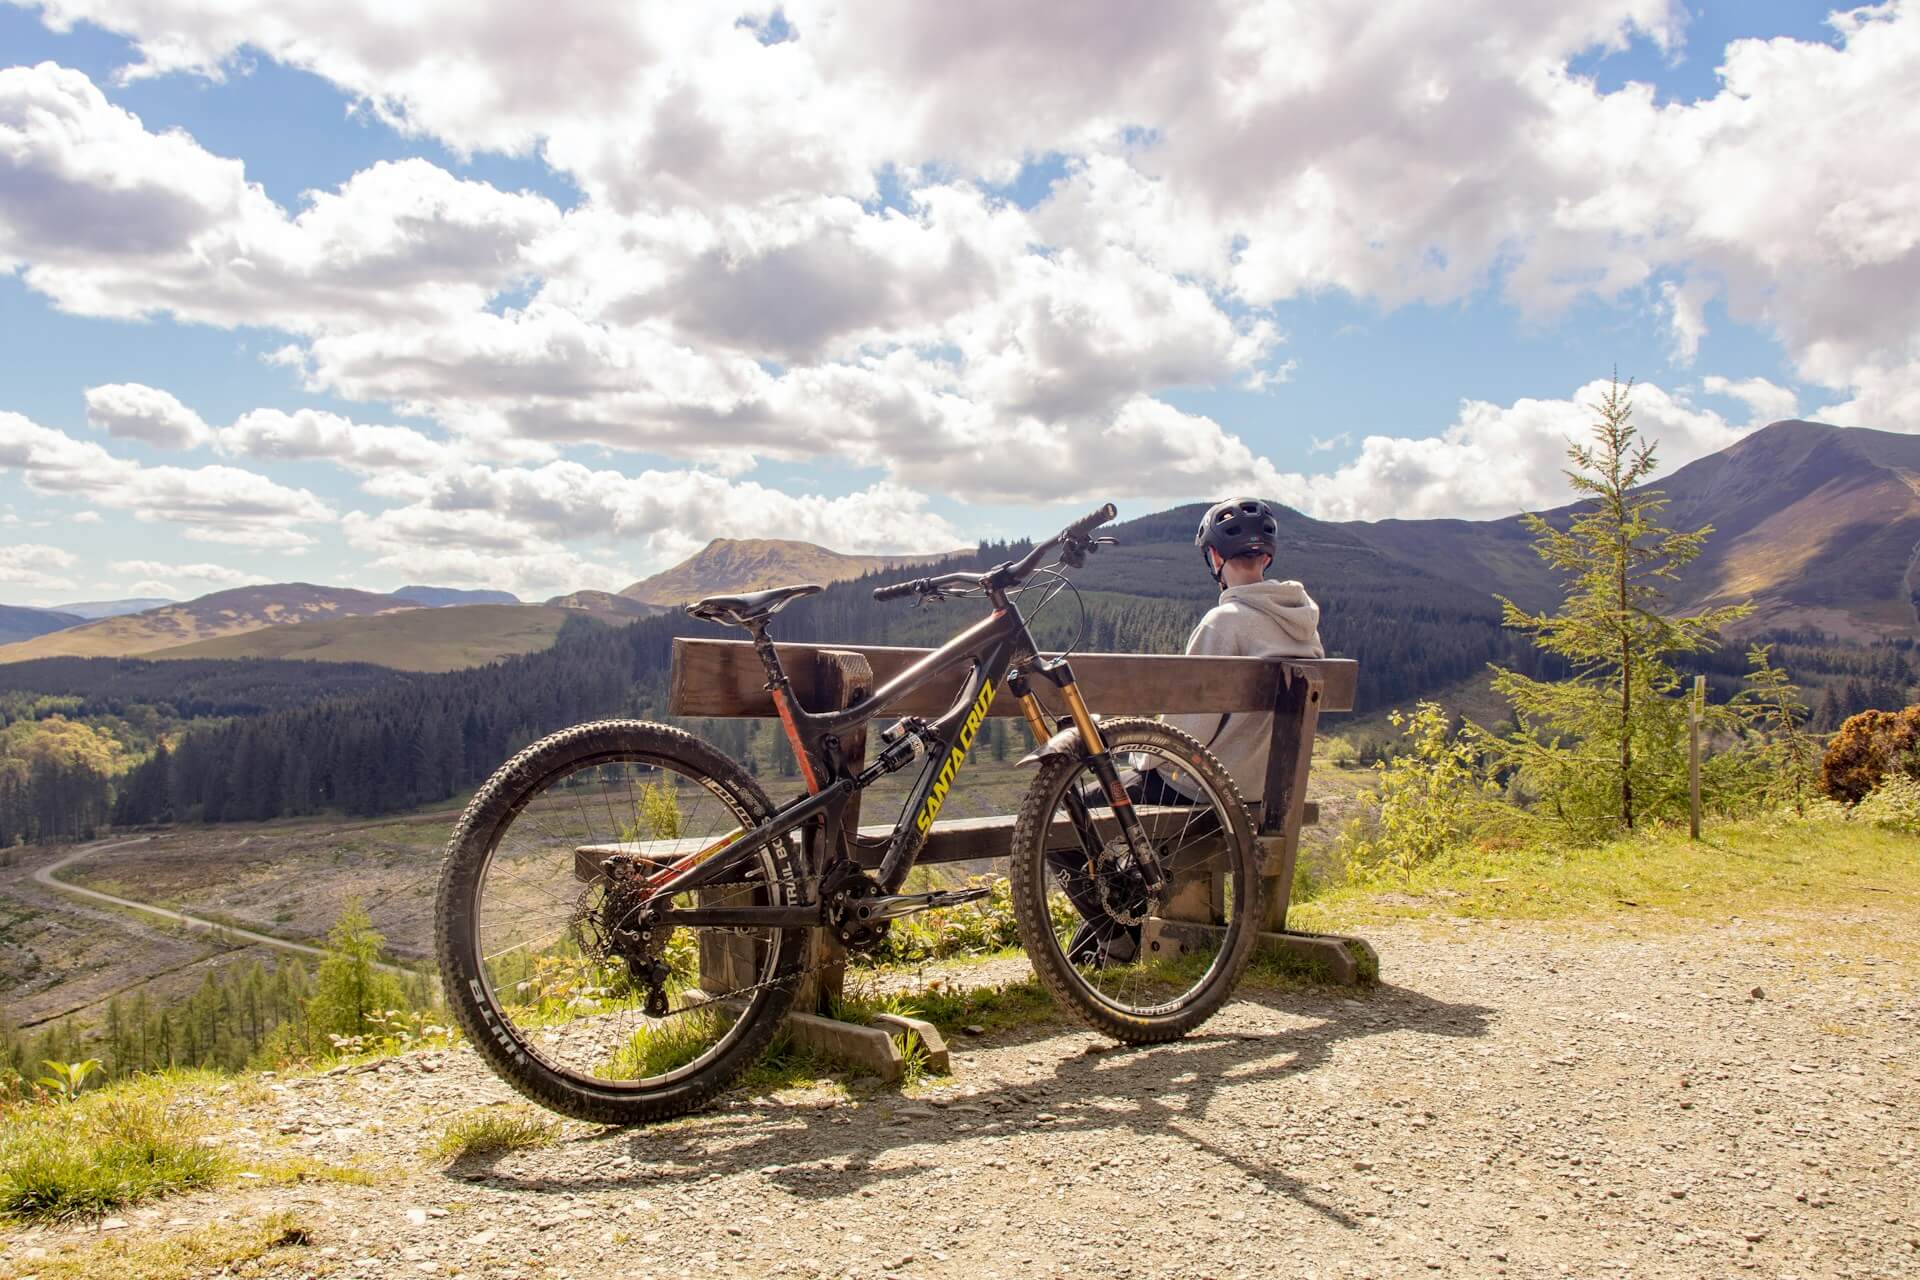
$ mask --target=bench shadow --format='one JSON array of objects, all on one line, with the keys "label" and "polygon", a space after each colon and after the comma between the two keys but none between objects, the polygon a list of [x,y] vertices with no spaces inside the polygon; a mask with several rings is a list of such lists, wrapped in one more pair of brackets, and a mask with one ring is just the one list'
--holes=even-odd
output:
[{"label": "bench shadow", "polygon": [[[1407,1031],[1452,1039],[1487,1035],[1489,1007],[1440,1001],[1408,988],[1382,984],[1361,1000],[1321,987],[1292,990],[1242,988],[1235,999],[1312,1020],[1305,1026],[1279,1034],[1201,1030],[1183,1039],[1153,1046],[1110,1045],[1057,1062],[1050,1078],[1016,1085],[997,1081],[938,1106],[885,1091],[860,1096],[860,1108],[766,1101],[706,1112],[699,1128],[607,1129],[564,1144],[581,1155],[577,1175],[561,1171],[525,1177],[500,1169],[500,1158],[463,1161],[443,1176],[514,1190],[555,1194],[695,1185],[712,1177],[759,1170],[792,1196],[824,1200],[944,1167],[938,1162],[916,1161],[879,1167],[875,1158],[901,1146],[992,1138],[1042,1130],[1054,1136],[1085,1132],[1140,1139],[1172,1138],[1237,1170],[1245,1177],[1345,1227],[1360,1221],[1309,1180],[1287,1170],[1285,1150],[1254,1159],[1210,1141],[1197,1129],[1226,1087],[1308,1073],[1325,1066],[1336,1045],[1368,1036]],[[1060,1034],[1060,1023],[975,1041],[982,1048],[1007,1048]],[[633,1162],[630,1170],[610,1174],[605,1165],[621,1155]],[[930,1113],[900,1122],[892,1117],[907,1108]],[[1064,1177],[1084,1170],[1056,1164]]]}]

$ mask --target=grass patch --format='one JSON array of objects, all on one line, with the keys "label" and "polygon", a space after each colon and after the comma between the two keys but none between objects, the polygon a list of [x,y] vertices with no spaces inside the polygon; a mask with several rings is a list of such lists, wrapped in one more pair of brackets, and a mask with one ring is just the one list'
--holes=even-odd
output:
[{"label": "grass patch", "polygon": [[0,1114],[0,1215],[31,1221],[52,1221],[97,1216],[152,1198],[208,1185],[224,1174],[227,1166],[216,1151],[200,1143],[198,1126],[176,1108],[169,1108],[161,1089],[137,1086],[102,1089],[65,1104],[43,1103],[19,1106]]},{"label": "grass patch", "polygon": [[687,1065],[708,1051],[730,1028],[733,1019],[710,1008],[703,1007],[678,1014],[635,1031],[596,1072],[601,1077],[612,1080],[636,1080],[654,1077]]},{"label": "grass patch", "polygon": [[1404,876],[1346,883],[1290,907],[1290,927],[1326,931],[1369,919],[1450,916],[1521,919],[1561,919],[1656,911],[1695,919],[1869,902],[1895,910],[1920,910],[1920,852],[1911,836],[1855,823],[1758,819],[1710,826],[1700,842],[1690,841],[1684,829],[1658,828],[1583,849],[1529,845],[1451,850]]},{"label": "grass patch", "polygon": [[208,1227],[159,1238],[135,1239],[109,1235],[96,1244],[32,1263],[37,1280],[98,1280],[102,1277],[138,1277],[142,1280],[178,1280],[210,1274],[246,1276],[265,1269],[256,1265],[271,1255],[270,1267],[298,1260],[311,1242],[313,1233],[292,1213],[280,1212],[244,1225]]},{"label": "grass patch", "polygon": [[375,1174],[360,1166],[331,1164],[304,1156],[292,1156],[270,1160],[250,1162],[247,1167],[249,1172],[257,1173],[269,1184],[282,1186],[310,1182],[328,1182],[345,1185],[374,1186],[379,1180]]},{"label": "grass patch", "polygon": [[472,1157],[487,1157],[509,1152],[545,1148],[557,1141],[561,1128],[558,1121],[526,1107],[484,1107],[464,1113],[449,1122],[430,1148],[430,1154],[449,1163]]},{"label": "grass patch", "polygon": [[944,986],[878,997],[854,997],[854,1001],[870,1001],[869,1021],[873,1012],[886,1012],[922,1018],[949,1036],[962,1032],[966,1026],[978,1026],[985,1034],[1057,1019],[1059,1010],[1038,979],[1030,976],[1014,982],[962,989]]}]

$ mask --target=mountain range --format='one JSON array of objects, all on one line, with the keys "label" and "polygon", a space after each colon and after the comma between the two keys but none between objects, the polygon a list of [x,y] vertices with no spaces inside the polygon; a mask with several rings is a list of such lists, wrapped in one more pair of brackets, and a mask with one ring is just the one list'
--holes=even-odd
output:
[{"label": "mountain range", "polygon": [[[570,616],[617,624],[664,612],[701,596],[806,581],[828,583],[934,563],[948,556],[861,556],[785,539],[715,540],[687,560],[615,593],[585,589],[526,606],[509,593],[415,586],[390,594],[294,583],[232,589],[191,601],[89,620],[70,612],[0,606],[0,663],[50,656],[270,657],[373,662],[413,670],[443,670],[545,648]],[[1750,599],[1756,610],[1744,629],[1812,628],[1854,641],[1920,634],[1920,437],[1792,420],[1775,423],[1654,483],[1668,501],[1664,522],[1680,529],[1713,526],[1706,550],[1671,593],[1683,610]],[[1327,523],[1284,508],[1275,575],[1426,599],[1450,586],[1476,604],[1502,593],[1531,609],[1551,604],[1560,586],[1518,516],[1489,521],[1433,519]],[[1198,610],[1213,594],[1191,539],[1204,505],[1194,504],[1131,520],[1117,528],[1127,554],[1095,557],[1076,577],[1080,587],[1116,596],[1177,601]],[[1563,528],[1576,510],[1570,505],[1543,514]]]}]

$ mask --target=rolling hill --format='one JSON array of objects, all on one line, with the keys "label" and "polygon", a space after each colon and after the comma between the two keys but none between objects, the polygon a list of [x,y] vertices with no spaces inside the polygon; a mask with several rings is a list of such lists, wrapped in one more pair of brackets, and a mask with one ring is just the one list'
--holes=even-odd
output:
[{"label": "rolling hill", "polygon": [[32,607],[0,605],[0,644],[22,641],[78,625],[86,620],[74,613]]},{"label": "rolling hill", "polygon": [[448,588],[417,585],[402,586],[391,594],[397,597],[426,607],[444,607],[462,605],[493,604],[515,605],[522,602],[513,593],[502,590]]},{"label": "rolling hill", "polygon": [[163,660],[228,658],[287,659],[348,663],[368,663],[405,671],[442,672],[483,665],[509,656],[548,649],[573,612],[565,608],[525,605],[479,604],[340,617],[252,630],[154,651],[143,656]]},{"label": "rolling hill", "polygon": [[843,554],[806,542],[782,539],[715,539],[699,552],[675,566],[624,588],[619,594],[650,605],[678,606],[718,593],[751,591],[800,582],[834,583],[880,570],[932,563],[972,549],[929,555],[876,556]]},{"label": "rolling hill", "polygon": [[390,595],[301,583],[289,583],[237,588],[139,613],[99,619],[0,648],[0,663],[55,656],[122,656],[143,655],[211,638],[324,619],[384,613],[418,607]]},{"label": "rolling hill", "polygon": [[168,598],[129,598],[120,600],[90,601],[64,604],[53,606],[58,611],[76,615],[85,620],[92,620],[141,612],[176,603]]},{"label": "rolling hill", "polygon": [[581,610],[612,620],[624,620],[652,616],[671,611],[670,607],[644,603],[620,594],[588,589],[584,589],[564,595],[554,597],[544,602],[545,606]]}]

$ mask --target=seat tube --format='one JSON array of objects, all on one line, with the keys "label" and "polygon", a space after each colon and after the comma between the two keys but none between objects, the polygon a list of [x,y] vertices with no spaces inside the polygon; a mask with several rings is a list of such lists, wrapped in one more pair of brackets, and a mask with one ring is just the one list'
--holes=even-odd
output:
[{"label": "seat tube", "polygon": [[774,645],[762,627],[752,628],[752,639],[755,650],[769,678],[766,685],[809,793],[816,794],[822,789],[795,717],[796,708],[789,681],[785,674]]}]

